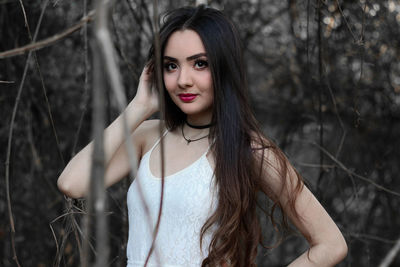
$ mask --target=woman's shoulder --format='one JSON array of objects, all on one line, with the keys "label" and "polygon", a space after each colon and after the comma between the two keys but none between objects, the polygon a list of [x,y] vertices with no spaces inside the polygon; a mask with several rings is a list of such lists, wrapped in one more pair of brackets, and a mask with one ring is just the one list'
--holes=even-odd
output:
[{"label": "woman's shoulder", "polygon": [[160,138],[160,130],[159,132],[160,123],[162,123],[162,131],[163,133],[166,129],[164,125],[163,121],[162,121],[158,119],[153,119],[149,120],[144,120],[136,130],[133,137],[139,139],[141,144],[142,144],[142,151],[145,152],[150,149],[155,142]]},{"label": "woman's shoulder", "polygon": [[251,142],[250,141],[250,146],[252,150],[255,154],[264,153],[268,150],[274,146],[274,143],[261,132],[252,131],[250,134],[250,138]]},{"label": "woman's shoulder", "polygon": [[138,130],[145,131],[153,131],[158,130],[159,124],[162,121],[158,119],[150,119],[142,122],[138,128]]},{"label": "woman's shoulder", "polygon": [[280,169],[281,165],[286,163],[287,159],[283,152],[272,140],[262,133],[253,133],[251,140],[251,149],[256,161],[262,164],[266,162],[268,163],[267,166],[273,169]]}]

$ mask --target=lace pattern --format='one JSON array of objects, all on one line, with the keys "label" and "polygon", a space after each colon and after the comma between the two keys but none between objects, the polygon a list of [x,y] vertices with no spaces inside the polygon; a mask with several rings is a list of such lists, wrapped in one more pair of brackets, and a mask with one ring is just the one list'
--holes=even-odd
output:
[{"label": "lace pattern", "polygon": [[[159,231],[157,236],[155,250],[150,259],[148,266],[177,267],[198,267],[207,254],[209,244],[213,233],[209,232],[204,236],[202,249],[200,249],[200,229],[215,209],[216,201],[216,195],[213,174],[205,153],[196,161],[189,166],[178,172],[165,178],[163,208]],[[128,267],[143,266],[152,242],[153,230],[157,220],[160,201],[161,179],[153,176],[149,168],[149,160],[151,153],[158,142],[142,158],[135,181],[130,185],[127,198],[129,222],[129,234],[127,250]],[[139,183],[149,210],[150,218],[148,218],[138,191],[138,183]]]}]

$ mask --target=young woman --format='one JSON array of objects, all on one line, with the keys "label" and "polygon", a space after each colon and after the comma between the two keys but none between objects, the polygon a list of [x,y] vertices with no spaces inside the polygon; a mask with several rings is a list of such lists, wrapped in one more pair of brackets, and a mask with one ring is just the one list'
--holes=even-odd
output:
[{"label": "young woman", "polygon": [[[309,249],[292,262],[289,266],[333,266],[342,260],[348,251],[345,240],[334,222],[309,190],[282,152],[260,131],[249,107],[247,85],[239,36],[233,24],[220,12],[214,9],[201,6],[181,8],[168,13],[160,32],[164,98],[165,131],[162,137],[165,150],[165,188],[162,214],[154,252],[151,256],[148,266],[247,266],[255,266],[257,247],[262,240],[260,224],[256,214],[258,192],[264,192],[284,213],[307,239],[310,245]],[[129,236],[127,251],[129,267],[143,266],[152,243],[154,227],[159,209],[161,175],[160,139],[157,120],[146,120],[159,109],[157,94],[151,90],[151,85],[156,83],[156,75],[152,75],[154,67],[154,48],[150,48],[149,63],[143,70],[136,95],[125,111],[139,163],[138,175],[128,190]],[[108,187],[129,174],[130,167],[122,130],[121,115],[105,131],[105,146],[106,164],[105,182]],[[61,191],[73,198],[83,197],[88,189],[93,144],[91,142],[71,160],[59,178],[58,185]],[[139,183],[143,197],[138,190]],[[148,209],[144,208],[143,199]]]}]

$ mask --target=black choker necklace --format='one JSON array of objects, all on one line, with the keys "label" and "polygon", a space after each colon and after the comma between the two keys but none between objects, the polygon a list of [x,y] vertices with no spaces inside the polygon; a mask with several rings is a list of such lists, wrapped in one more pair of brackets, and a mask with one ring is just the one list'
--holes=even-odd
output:
[{"label": "black choker necklace", "polygon": [[[191,142],[192,142],[201,140],[208,137],[210,135],[208,134],[206,135],[196,139],[190,139],[185,137],[183,129],[184,126],[182,125],[181,129],[183,138],[184,138],[187,143],[188,146]],[[196,127],[198,127],[197,125]]]},{"label": "black choker necklace", "polygon": [[209,128],[213,125],[210,123],[211,124],[202,125],[198,125],[200,126],[190,124],[186,119],[185,122],[189,127],[196,129],[204,129]]}]

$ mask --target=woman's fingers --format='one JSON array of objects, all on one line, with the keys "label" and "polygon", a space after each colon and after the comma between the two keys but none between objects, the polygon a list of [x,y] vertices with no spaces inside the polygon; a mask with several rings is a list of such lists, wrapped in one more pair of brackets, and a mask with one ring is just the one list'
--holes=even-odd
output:
[{"label": "woman's fingers", "polygon": [[152,89],[152,82],[153,68],[151,64],[146,64],[146,65],[143,69],[140,77],[136,95],[134,99],[137,104],[143,105],[148,107],[152,110],[157,111],[158,109],[158,95],[156,91]]}]

